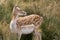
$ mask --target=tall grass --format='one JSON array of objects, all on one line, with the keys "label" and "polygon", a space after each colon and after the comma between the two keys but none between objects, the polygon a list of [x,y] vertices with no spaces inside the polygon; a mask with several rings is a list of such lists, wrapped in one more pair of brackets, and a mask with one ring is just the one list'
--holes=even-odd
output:
[{"label": "tall grass", "polygon": [[[3,0],[0,0],[0,40],[2,39],[5,40],[17,40],[17,35],[15,33],[11,33],[9,28],[9,24],[11,20],[12,16],[12,9],[15,4],[16,4],[23,10],[27,12],[28,15],[32,14],[36,14],[42,16],[44,20],[42,26],[41,24],[42,34],[42,39],[45,40],[60,40],[60,1],[58,0],[5,0],[7,1]],[[29,37],[30,36],[32,36],[31,35],[27,36],[28,38],[28,39],[25,39],[28,40],[29,39],[32,37]],[[25,37],[23,36],[21,40],[24,40],[23,38]],[[19,3],[17,3],[17,2],[18,2]]]}]

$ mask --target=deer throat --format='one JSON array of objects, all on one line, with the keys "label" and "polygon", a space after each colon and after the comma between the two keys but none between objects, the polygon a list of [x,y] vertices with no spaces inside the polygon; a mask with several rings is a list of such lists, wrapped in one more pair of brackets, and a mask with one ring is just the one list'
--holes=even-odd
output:
[{"label": "deer throat", "polygon": [[16,33],[17,33],[17,29],[16,20],[12,20],[10,24],[10,26],[11,32]]}]

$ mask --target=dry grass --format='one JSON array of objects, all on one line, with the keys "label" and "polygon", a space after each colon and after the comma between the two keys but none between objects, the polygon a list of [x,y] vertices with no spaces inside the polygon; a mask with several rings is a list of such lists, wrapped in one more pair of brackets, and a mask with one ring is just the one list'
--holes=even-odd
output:
[{"label": "dry grass", "polygon": [[[10,34],[9,25],[10,21],[12,17],[12,9],[15,4],[16,4],[23,10],[27,12],[28,15],[33,14],[37,14],[41,16],[43,16],[44,20],[43,25],[42,23],[41,28],[43,32],[43,33],[42,39],[45,40],[60,40],[60,1],[58,0],[0,0],[0,36],[1,34],[0,39],[1,39],[3,35],[3,40],[17,40],[17,35],[15,33],[14,36],[11,32]],[[12,38],[13,36],[14,38]],[[23,40],[23,38],[21,39]],[[17,3],[17,2],[18,2],[19,3]],[[29,36],[29,38],[30,38],[30,37]],[[27,40],[27,39],[26,38],[26,40]],[[15,36],[16,36],[16,37],[15,37]]]}]

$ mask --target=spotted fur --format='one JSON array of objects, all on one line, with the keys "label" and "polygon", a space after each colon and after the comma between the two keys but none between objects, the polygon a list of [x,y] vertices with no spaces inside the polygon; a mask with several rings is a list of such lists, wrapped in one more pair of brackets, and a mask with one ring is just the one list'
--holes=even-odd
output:
[{"label": "spotted fur", "polygon": [[27,25],[34,24],[36,26],[40,25],[41,24],[43,20],[42,17],[41,17],[38,15],[28,15],[30,16],[20,17],[17,19],[17,27],[19,27],[23,25]]}]

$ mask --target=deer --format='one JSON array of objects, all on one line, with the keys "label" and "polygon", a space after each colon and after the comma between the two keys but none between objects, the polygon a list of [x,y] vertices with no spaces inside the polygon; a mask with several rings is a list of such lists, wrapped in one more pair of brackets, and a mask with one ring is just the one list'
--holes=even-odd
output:
[{"label": "deer", "polygon": [[10,24],[10,28],[11,32],[19,34],[18,35],[18,40],[20,40],[23,33],[24,34],[29,34],[33,32],[34,38],[33,36],[34,40],[42,40],[42,35],[41,37],[42,33],[41,34],[42,30],[41,32],[40,27],[41,26],[43,21],[43,17],[36,14],[27,15],[27,12],[26,12],[22,10],[17,6],[15,6],[14,5],[13,10],[12,16],[13,16],[11,21]]}]

